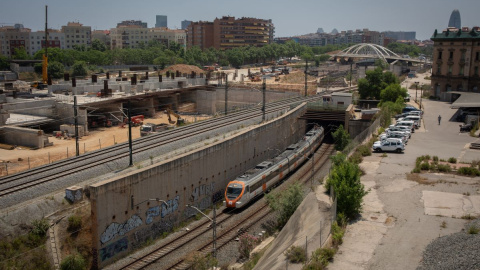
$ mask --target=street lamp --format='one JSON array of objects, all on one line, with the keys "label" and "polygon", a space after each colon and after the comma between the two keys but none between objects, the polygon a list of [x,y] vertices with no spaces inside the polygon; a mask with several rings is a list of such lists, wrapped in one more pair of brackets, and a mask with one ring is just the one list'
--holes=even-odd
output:
[{"label": "street lamp", "polygon": [[418,86],[419,82],[414,82],[416,87],[416,92],[415,102],[419,101],[418,100],[417,95],[418,91],[417,90],[418,90]]},{"label": "street lamp", "polygon": [[189,204],[187,204],[186,207],[189,207],[196,210],[198,212],[207,218],[212,222],[213,234],[213,251],[212,253],[214,258],[216,258],[216,210],[215,204],[213,204],[213,219],[208,216],[201,211],[201,210],[194,206]]}]

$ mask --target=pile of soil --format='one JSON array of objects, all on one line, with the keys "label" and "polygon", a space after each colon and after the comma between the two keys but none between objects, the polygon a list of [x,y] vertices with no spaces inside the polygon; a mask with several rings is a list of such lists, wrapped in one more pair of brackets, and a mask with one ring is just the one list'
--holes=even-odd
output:
[{"label": "pile of soil", "polygon": [[163,70],[159,71],[162,73],[166,73],[167,71],[172,72],[172,71],[174,72],[178,71],[183,74],[184,73],[190,74],[193,71],[197,73],[197,74],[204,73],[206,72],[196,66],[190,65],[180,64],[176,64],[178,65],[173,65],[168,67]]}]

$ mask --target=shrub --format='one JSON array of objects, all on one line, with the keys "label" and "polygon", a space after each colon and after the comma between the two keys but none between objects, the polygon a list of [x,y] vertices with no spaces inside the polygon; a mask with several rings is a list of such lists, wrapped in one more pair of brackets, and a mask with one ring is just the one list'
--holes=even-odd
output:
[{"label": "shrub", "polygon": [[419,167],[415,167],[412,171],[412,173],[421,173],[421,171]]},{"label": "shrub", "polygon": [[348,220],[344,213],[340,212],[337,215],[337,216],[336,220],[338,225],[342,227],[346,227],[347,226],[347,222]]},{"label": "shrub", "polygon": [[306,253],[304,248],[302,247],[296,246],[292,246],[287,250],[285,251],[285,255],[288,260],[293,263],[302,263],[306,261]]},{"label": "shrub", "polygon": [[239,237],[240,239],[239,249],[240,257],[246,259],[250,258],[250,254],[251,252],[254,248],[260,241],[260,239],[259,238],[249,234],[244,234]]},{"label": "shrub", "polygon": [[349,157],[348,161],[353,163],[356,164],[360,164],[363,160],[362,154],[361,153],[356,151],[357,152],[355,152]]},{"label": "shrub", "polygon": [[438,156],[433,156],[433,160],[434,162],[438,162],[439,160]]},{"label": "shrub", "polygon": [[82,226],[82,221],[81,216],[75,215],[73,215],[68,218],[68,224],[67,231],[72,232],[76,232],[80,230]]},{"label": "shrub", "polygon": [[371,148],[365,145],[362,145],[358,147],[357,150],[361,155],[362,157],[369,156],[372,154],[371,149]]},{"label": "shrub", "polygon": [[338,225],[337,222],[335,222],[331,225],[332,239],[332,245],[335,247],[337,247],[343,243],[343,240],[344,232],[343,228]]},{"label": "shrub", "polygon": [[311,261],[307,266],[302,269],[306,270],[318,270],[325,269],[328,264],[333,258],[336,252],[337,251],[333,248],[320,248],[313,252],[312,255]]},{"label": "shrub", "polygon": [[422,162],[420,166],[421,171],[422,170],[426,170],[427,172],[430,168],[430,164],[427,162]]},{"label": "shrub", "polygon": [[347,218],[355,218],[361,211],[363,198],[367,193],[364,189],[364,187],[360,180],[361,171],[358,165],[352,162],[344,160],[342,161],[343,155],[339,156],[337,154],[336,160],[324,187],[328,190],[332,186],[337,200],[337,206],[338,212],[344,213]]},{"label": "shrub", "polygon": [[72,72],[71,76],[73,77],[80,76],[86,76],[87,74],[87,66],[86,62],[82,61],[76,61],[72,67]]},{"label": "shrub", "polygon": [[450,157],[448,160],[449,163],[451,163],[455,164],[457,161],[457,159],[453,157]]},{"label": "shrub", "polygon": [[347,131],[344,129],[343,125],[340,125],[332,134],[332,136],[335,142],[335,149],[339,151],[341,151],[347,146],[350,141],[349,135]]},{"label": "shrub", "polygon": [[471,167],[460,167],[462,168],[458,169],[457,173],[461,175],[476,176],[480,176],[480,171],[478,169]]},{"label": "shrub", "polygon": [[39,220],[34,220],[32,223],[33,228],[32,229],[32,234],[42,237],[45,236],[50,226],[48,220],[44,218],[43,218]]},{"label": "shrub", "polygon": [[302,185],[298,183],[293,183],[295,184],[290,185],[287,189],[280,192],[272,192],[266,195],[266,200],[269,205],[278,215],[277,224],[281,229],[288,221],[302,201],[303,197]]},{"label": "shrub", "polygon": [[480,229],[474,225],[470,225],[472,226],[469,226],[468,230],[468,234],[478,234],[480,231]]},{"label": "shrub", "polygon": [[63,259],[60,265],[60,269],[63,270],[82,270],[86,269],[86,262],[84,258],[78,253],[75,253],[68,256]]},{"label": "shrub", "polygon": [[437,167],[438,171],[441,172],[451,172],[451,167],[447,164],[438,164]]}]

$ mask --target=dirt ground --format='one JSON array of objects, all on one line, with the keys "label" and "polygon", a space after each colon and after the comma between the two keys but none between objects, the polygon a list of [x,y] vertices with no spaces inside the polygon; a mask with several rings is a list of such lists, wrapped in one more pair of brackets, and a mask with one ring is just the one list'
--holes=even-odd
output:
[{"label": "dirt ground", "polygon": [[[16,173],[25,170],[43,165],[49,162],[53,162],[74,156],[76,151],[75,138],[67,139],[58,139],[52,136],[48,140],[53,143],[53,146],[46,147],[42,149],[32,150],[25,147],[18,147],[13,150],[0,149],[0,160],[4,163],[0,165],[0,176],[7,175],[6,166],[8,170],[8,174]],[[113,127],[101,128],[90,130],[88,136],[85,136],[79,140],[79,150],[80,154],[111,146],[117,143],[127,142],[128,138],[128,127],[115,126]],[[143,123],[152,123],[156,124],[163,123],[168,123],[168,116],[162,112],[155,114],[155,118],[146,118]],[[186,116],[181,116],[189,123],[208,118],[205,116]],[[132,127],[132,139],[136,139],[140,137],[140,126]]]}]

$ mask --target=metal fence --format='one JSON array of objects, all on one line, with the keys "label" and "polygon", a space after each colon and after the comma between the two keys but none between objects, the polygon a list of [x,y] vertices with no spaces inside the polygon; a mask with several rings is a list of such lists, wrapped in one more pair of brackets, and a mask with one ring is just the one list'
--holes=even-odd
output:
[{"label": "metal fence", "polygon": [[345,148],[342,152],[342,153],[347,155],[348,156],[354,149],[368,138],[373,132],[377,130],[381,123],[381,116],[374,121],[370,127],[363,131],[354,138]]}]

